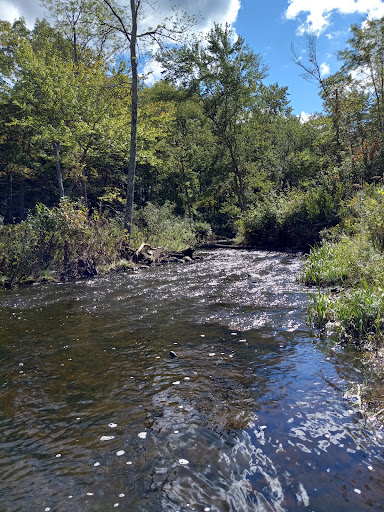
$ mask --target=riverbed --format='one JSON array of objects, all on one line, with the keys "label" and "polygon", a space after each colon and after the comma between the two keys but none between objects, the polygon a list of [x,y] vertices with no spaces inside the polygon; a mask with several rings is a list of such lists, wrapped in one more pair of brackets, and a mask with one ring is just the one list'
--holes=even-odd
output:
[{"label": "riverbed", "polygon": [[136,512],[211,512],[384,511],[384,432],[363,414],[355,391],[365,378],[356,358],[333,350],[318,339],[305,322],[309,290],[296,280],[302,264],[298,256],[272,252],[220,249],[201,252],[202,259],[192,263],[149,268],[136,273],[120,273],[72,283],[38,285],[0,293],[0,512],[102,512],[113,510]]}]

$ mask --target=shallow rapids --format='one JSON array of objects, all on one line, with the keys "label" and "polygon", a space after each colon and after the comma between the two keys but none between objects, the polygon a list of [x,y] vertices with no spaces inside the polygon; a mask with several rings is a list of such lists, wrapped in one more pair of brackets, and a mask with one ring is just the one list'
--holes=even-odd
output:
[{"label": "shallow rapids", "polygon": [[[367,423],[351,390],[362,380],[360,368],[334,350],[324,350],[306,324],[307,289],[296,281],[301,264],[297,257],[280,253],[225,250],[202,252],[203,259],[191,265],[172,265],[127,274],[119,273],[76,283],[43,285],[0,293],[0,512],[104,512],[116,509],[131,512],[213,512],[384,511],[384,437],[382,431]],[[179,357],[170,359],[169,352],[174,351]]]}]

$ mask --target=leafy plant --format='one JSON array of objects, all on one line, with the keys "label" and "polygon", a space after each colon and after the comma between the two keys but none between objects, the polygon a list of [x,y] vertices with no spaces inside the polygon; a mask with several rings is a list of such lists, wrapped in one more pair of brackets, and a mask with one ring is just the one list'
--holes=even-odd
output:
[{"label": "leafy plant", "polygon": [[133,233],[133,243],[139,245],[144,241],[155,247],[160,246],[168,250],[180,250],[184,248],[188,245],[193,245],[196,243],[195,234],[193,227],[188,219],[180,217],[174,216],[174,205],[168,202],[162,206],[158,206],[150,203],[142,209],[137,211],[135,217],[135,225]]},{"label": "leafy plant", "polygon": [[315,327],[321,330],[325,327],[329,320],[331,320],[333,311],[332,306],[332,302],[326,294],[321,292],[320,287],[317,294],[309,294],[312,299],[312,303],[308,307],[308,322]]}]

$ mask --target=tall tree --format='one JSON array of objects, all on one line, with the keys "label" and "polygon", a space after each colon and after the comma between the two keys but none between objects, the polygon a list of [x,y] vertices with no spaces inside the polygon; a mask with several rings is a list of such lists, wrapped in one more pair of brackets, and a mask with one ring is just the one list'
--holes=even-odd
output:
[{"label": "tall tree", "polygon": [[[366,128],[369,128],[371,141],[375,144],[379,143],[380,147],[380,152],[381,168],[384,163],[384,18],[377,20],[367,20],[361,28],[356,25],[351,26],[352,36],[348,41],[348,47],[343,51],[339,52],[339,57],[343,62],[342,70],[349,78],[351,89],[354,89],[356,95],[367,97],[370,123],[365,122]],[[367,120],[367,112],[363,107],[360,118]],[[369,153],[370,147],[366,147]]]},{"label": "tall tree", "polygon": [[123,135],[126,131],[120,129],[119,124],[125,120],[130,108],[130,102],[126,90],[129,85],[126,75],[122,72],[110,73],[106,65],[100,62],[88,65],[69,60],[52,45],[49,39],[35,50],[30,40],[26,39],[21,41],[16,52],[18,70],[17,81],[8,89],[7,102],[15,107],[9,110],[8,124],[22,127],[29,130],[35,147],[39,147],[41,158],[54,164],[59,197],[63,198],[65,194],[63,168],[66,167],[66,176],[72,185],[80,183],[86,196],[86,177],[84,173],[90,154],[103,150],[103,139],[108,139],[111,146],[126,145],[128,139]]},{"label": "tall tree", "polygon": [[62,34],[67,40],[71,42],[72,52],[72,59],[76,63],[101,59],[106,60],[108,56],[113,55],[115,48],[114,43],[116,43],[113,31],[110,27],[93,22],[93,16],[89,13],[98,13],[102,17],[102,10],[98,4],[97,0],[41,0],[42,5],[46,8],[54,22],[56,30]]},{"label": "tall tree", "polygon": [[307,49],[308,59],[305,61],[298,57],[292,45],[292,51],[294,58],[296,64],[304,71],[303,78],[319,86],[320,94],[323,98],[330,115],[333,129],[333,140],[334,152],[338,166],[342,164],[342,154],[341,125],[342,119],[341,98],[347,85],[344,74],[338,73],[326,79],[323,75],[323,71],[318,59],[317,46],[317,39],[315,34],[307,34]]},{"label": "tall tree", "polygon": [[262,89],[262,79],[266,77],[267,68],[262,62],[261,57],[249,48],[241,37],[235,38],[234,34],[227,24],[224,28],[216,24],[207,37],[206,44],[196,43],[191,46],[184,46],[181,50],[173,49],[164,56],[162,63],[166,69],[168,78],[179,81],[193,93],[198,95],[205,113],[211,123],[213,133],[228,157],[228,172],[231,178],[231,185],[237,200],[237,204],[242,212],[247,208],[246,180],[248,169],[242,146],[242,142],[247,136],[248,123],[253,115],[252,111],[257,103],[257,98]]},{"label": "tall tree", "polygon": [[[155,12],[152,3],[148,0],[130,0],[128,6],[124,5],[117,0],[95,0],[95,8],[91,11],[100,26],[105,27],[113,33],[121,36],[121,52],[128,48],[131,71],[131,113],[130,136],[130,150],[127,174],[127,192],[124,225],[130,235],[132,226],[137,155],[137,139],[139,88],[138,49],[140,44],[148,57],[154,48],[158,49],[166,40],[175,42],[184,36],[194,22],[193,18],[175,16],[154,27],[150,26],[150,11]],[[105,7],[104,12],[100,8],[101,4]]]}]

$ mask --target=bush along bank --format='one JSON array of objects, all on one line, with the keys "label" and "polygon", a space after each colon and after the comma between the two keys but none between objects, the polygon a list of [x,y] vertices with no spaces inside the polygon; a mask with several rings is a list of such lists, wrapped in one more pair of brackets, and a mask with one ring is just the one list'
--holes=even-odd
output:
[{"label": "bush along bank", "polygon": [[[34,282],[63,281],[105,273],[114,270],[131,270],[141,266],[156,264],[163,264],[169,261],[191,261],[193,257],[193,247],[197,240],[195,231],[188,221],[172,215],[168,204],[165,208],[150,206],[147,211],[141,212],[141,226],[136,225],[130,242],[120,222],[115,219],[109,219],[96,213],[91,213],[85,206],[63,199],[58,206],[50,208],[39,203],[35,213],[19,224],[0,226],[0,288],[9,288]],[[151,251],[150,244],[162,242],[162,232],[164,244],[162,250],[158,249]],[[143,244],[143,239],[150,243]],[[158,222],[153,221],[157,216]]]},{"label": "bush along bank", "polygon": [[314,327],[327,331],[336,331],[343,342],[352,343],[361,350],[378,350],[383,346],[384,329],[384,187],[371,185],[362,190],[344,206],[342,222],[334,228],[327,231],[321,243],[313,248],[305,262],[301,278],[305,284],[316,286],[318,291],[312,294],[312,302],[309,306],[309,320]]},{"label": "bush along bank", "polygon": [[237,240],[239,244],[245,244],[253,248],[279,250],[309,251],[309,247],[320,240],[320,231],[335,225],[339,222],[338,206],[341,198],[336,194],[329,191],[324,187],[310,187],[305,190],[294,189],[280,194],[272,192],[264,196],[260,202],[242,215],[236,224],[237,230]]}]

